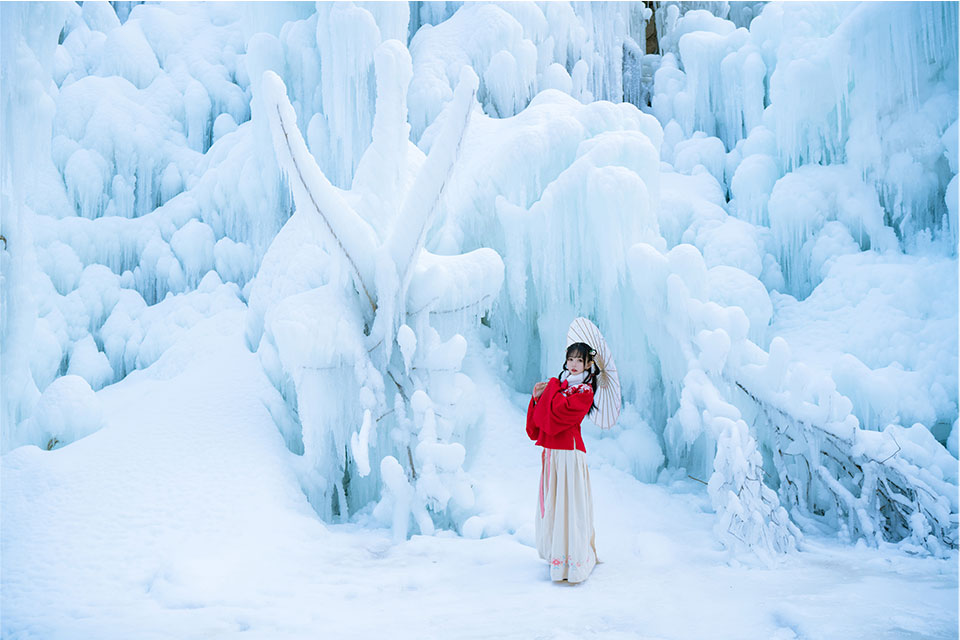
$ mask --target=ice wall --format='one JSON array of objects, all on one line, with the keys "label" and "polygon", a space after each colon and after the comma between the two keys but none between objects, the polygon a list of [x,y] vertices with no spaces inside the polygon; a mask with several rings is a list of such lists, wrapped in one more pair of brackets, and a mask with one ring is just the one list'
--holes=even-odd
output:
[{"label": "ice wall", "polygon": [[[2,349],[2,444],[0,450],[5,451],[21,441],[12,427],[31,414],[43,388],[55,377],[60,357],[60,344],[48,329],[35,322],[41,305],[33,283],[44,277],[37,262],[31,225],[34,214],[28,203],[30,196],[55,173],[50,158],[49,134],[54,113],[54,101],[50,94],[50,73],[59,26],[66,14],[66,7],[59,5],[4,6],[0,10],[0,68],[5,79],[2,97],[2,130],[4,160],[0,174],[0,232],[2,236],[0,258],[0,345]],[[20,171],[21,166],[35,166],[32,179]],[[27,73],[15,73],[18,68]]]},{"label": "ice wall", "polygon": [[818,3],[814,5],[770,3],[748,26],[740,26],[703,10],[688,10],[681,15],[675,6],[665,6],[657,16],[664,64],[658,71],[652,109],[665,127],[674,119],[688,138],[698,130],[722,140],[728,153],[725,182],[730,189],[748,138],[760,125],[775,135],[774,159],[783,175],[805,164],[850,164],[878,194],[888,223],[907,247],[923,232],[944,236],[947,250],[956,243],[956,231],[949,223],[949,206],[942,195],[955,173],[950,169],[948,145],[939,139],[956,119],[957,63],[956,6],[942,3]]},{"label": "ice wall", "polygon": [[[909,471],[875,467],[883,457],[861,459],[867,449],[852,442],[874,438],[893,451],[901,424],[910,424],[939,455],[956,423],[956,230],[952,221],[957,89],[956,7],[933,3],[768,5],[749,23],[727,21],[724,13],[660,5],[656,23],[664,56],[656,74],[650,110],[664,126],[664,160],[691,180],[712,176],[721,197],[713,199],[721,211],[667,192],[668,202],[682,205],[677,221],[660,223],[669,242],[692,242],[714,269],[737,267],[693,296],[739,307],[751,314],[751,341],[764,348],[790,343],[800,386],[780,394],[798,399],[811,389],[839,396],[859,428],[831,444],[862,456],[849,466],[871,468],[865,487],[843,488],[844,470],[813,471],[816,455],[799,454],[808,468],[793,467],[799,450],[831,439],[820,431],[795,438],[803,443],[782,459],[783,432],[763,427],[765,420],[828,423],[827,416],[798,418],[798,408],[761,409],[754,425],[768,472],[780,468],[782,482],[814,487],[837,500],[835,507],[808,502],[780,486],[781,497],[798,523],[822,519],[850,535],[899,540],[939,553],[941,543],[956,544],[949,523],[954,506],[942,511],[932,507],[917,518],[874,503],[866,507],[868,485],[886,473],[911,475]],[[688,383],[674,384],[679,402],[665,432],[668,457],[706,465],[712,456],[677,446],[676,433],[703,434],[703,429],[670,431],[681,414]],[[750,392],[748,403],[736,397],[749,384],[742,379],[721,394],[742,408],[770,403],[770,397]],[[747,295],[743,271],[759,279],[770,295]],[[922,363],[896,347],[910,342],[913,351],[938,350]],[[890,293],[896,281],[921,293],[923,300]],[[661,363],[677,356],[672,348],[661,357]],[[879,524],[865,515],[884,513]],[[844,516],[866,508],[860,519]],[[771,325],[757,333],[756,321]],[[914,529],[911,518],[928,523]],[[876,326],[872,341],[863,333]],[[938,285],[917,286],[923,278]],[[953,478],[946,466],[937,472]]]},{"label": "ice wall", "polygon": [[[500,118],[518,114],[538,92],[549,88],[558,89],[585,103],[598,99],[621,102],[625,94],[636,89],[624,87],[625,51],[630,53],[630,60],[638,60],[650,11],[638,3],[550,3],[540,6],[529,3],[508,3],[494,4],[466,3],[444,21],[425,23],[410,40],[415,73],[410,88],[412,138],[417,141],[449,98],[461,65],[471,65],[482,79],[479,94],[485,113]],[[635,68],[629,67],[635,81],[640,82]]]},{"label": "ice wall", "polygon": [[[73,439],[69,430],[47,437],[26,410],[58,375],[77,375],[95,390],[155,361],[183,330],[216,310],[244,302],[242,290],[290,208],[273,157],[259,153],[250,117],[248,61],[239,18],[212,6],[198,13],[177,5],[136,6],[122,22],[107,3],[88,3],[81,7],[63,3],[56,12],[37,16],[25,4],[5,7],[5,25],[34,24],[5,38],[12,52],[3,59],[22,62],[8,76],[23,89],[3,92],[17,125],[7,124],[12,142],[23,132],[33,141],[4,148],[10,159],[4,195],[12,204],[3,231],[16,241],[3,272],[13,278],[12,288],[29,287],[11,316],[37,347],[16,357],[16,331],[4,339],[4,350],[13,349],[9,362],[26,361],[36,389],[3,395],[17,400],[18,410],[8,406],[3,449],[23,443],[64,445]],[[34,105],[27,115],[15,95]]]}]

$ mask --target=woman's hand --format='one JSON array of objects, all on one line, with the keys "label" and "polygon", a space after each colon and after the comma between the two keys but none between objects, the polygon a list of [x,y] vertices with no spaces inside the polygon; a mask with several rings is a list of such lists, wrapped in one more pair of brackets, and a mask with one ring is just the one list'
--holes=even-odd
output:
[{"label": "woman's hand", "polygon": [[533,391],[533,398],[538,399],[542,394],[547,385],[547,382],[539,382],[535,384]]}]

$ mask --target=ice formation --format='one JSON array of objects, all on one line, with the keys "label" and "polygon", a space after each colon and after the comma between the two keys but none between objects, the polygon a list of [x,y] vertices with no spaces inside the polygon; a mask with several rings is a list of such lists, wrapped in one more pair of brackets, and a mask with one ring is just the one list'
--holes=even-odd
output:
[{"label": "ice formation", "polygon": [[[256,277],[247,340],[256,347],[267,371],[297,410],[301,429],[288,441],[303,458],[302,478],[308,496],[321,515],[346,517],[378,495],[381,481],[385,489],[377,514],[388,512],[396,534],[404,538],[411,515],[421,533],[433,534],[435,521],[451,523],[453,514],[473,506],[473,490],[462,467],[466,453],[461,441],[478,417],[461,399],[472,394],[472,382],[459,371],[468,343],[459,332],[444,340],[430,322],[431,315],[457,313],[466,333],[493,301],[502,283],[503,264],[496,253],[484,248],[458,256],[430,256],[423,244],[451,169],[460,155],[464,132],[474,108],[478,79],[467,66],[445,112],[445,124],[424,159],[389,125],[404,121],[406,86],[393,80],[397,71],[410,73],[410,55],[398,41],[386,40],[375,53],[378,95],[372,142],[361,161],[368,176],[395,176],[394,183],[358,181],[352,192],[342,192],[329,182],[307,149],[281,78],[265,71],[261,86],[278,161],[292,190],[297,209],[288,224],[307,225],[310,235],[288,240],[281,231],[264,261],[281,252],[278,263],[289,258],[290,243],[315,238],[330,252],[327,283],[312,290],[292,291],[276,278],[272,267]],[[379,233],[349,202],[365,197],[393,210],[376,212]],[[419,168],[410,181],[402,181],[411,152]],[[410,482],[397,478],[398,457]],[[371,473],[370,455],[382,461]],[[263,296],[272,302],[260,316]]]},{"label": "ice formation", "polygon": [[[2,452],[24,445],[61,448],[101,427],[97,395],[134,371],[155,365],[193,327],[221,312],[244,312],[247,345],[285,401],[269,407],[305,493],[321,518],[343,520],[368,512],[400,538],[447,528],[482,536],[489,518],[475,512],[471,470],[481,395],[464,364],[488,347],[505,355],[504,382],[521,389],[558,370],[566,324],[580,314],[596,321],[617,353],[624,391],[624,422],[610,433],[589,432],[596,455],[650,482],[666,467],[707,482],[720,539],[733,550],[746,545],[765,557],[794,547],[807,530],[936,553],[957,546],[957,5],[953,3],[654,3],[375,3],[202,4],[4,4],[0,62],[3,66],[2,279]],[[655,32],[658,50],[647,52],[647,31]]]}]

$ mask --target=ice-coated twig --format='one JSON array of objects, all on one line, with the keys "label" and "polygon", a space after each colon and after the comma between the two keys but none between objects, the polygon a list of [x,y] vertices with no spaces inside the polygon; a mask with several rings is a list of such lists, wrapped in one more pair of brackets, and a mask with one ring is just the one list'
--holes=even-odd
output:
[{"label": "ice-coated twig", "polygon": [[892,453],[886,458],[882,461],[880,461],[880,465],[885,463],[891,458],[901,451],[901,448],[895,437],[891,434],[891,437],[894,441],[897,446],[897,450]]},{"label": "ice-coated twig", "polygon": [[[431,308],[431,313],[436,314],[445,314],[461,312],[474,307],[482,305],[492,300],[492,296],[486,295],[475,301],[467,303],[455,308],[445,308],[441,309]],[[440,298],[438,295],[416,310],[409,310],[408,313],[413,316],[421,312],[428,307],[432,307]]]}]

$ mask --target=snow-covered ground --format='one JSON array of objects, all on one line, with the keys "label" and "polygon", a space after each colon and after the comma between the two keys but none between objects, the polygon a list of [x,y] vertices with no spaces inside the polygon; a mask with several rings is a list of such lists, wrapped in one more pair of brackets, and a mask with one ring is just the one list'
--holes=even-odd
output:
[{"label": "snow-covered ground", "polygon": [[774,567],[729,557],[712,535],[713,516],[705,487],[683,476],[647,485],[595,456],[590,458],[601,563],[586,584],[553,584],[531,541],[540,455],[523,431],[525,394],[510,392],[489,377],[483,446],[469,469],[480,488],[477,502],[488,524],[505,532],[476,540],[445,532],[393,544],[389,529],[321,523],[306,500],[286,458],[290,455],[266,408],[274,391],[243,342],[242,314],[226,311],[202,322],[150,367],[101,392],[108,425],[92,435],[55,452],[22,446],[3,458],[3,636],[10,638],[298,638],[311,637],[488,638],[950,638],[957,629],[957,559],[912,558],[898,551],[851,546],[830,538],[808,537],[800,552],[782,557]]}]

